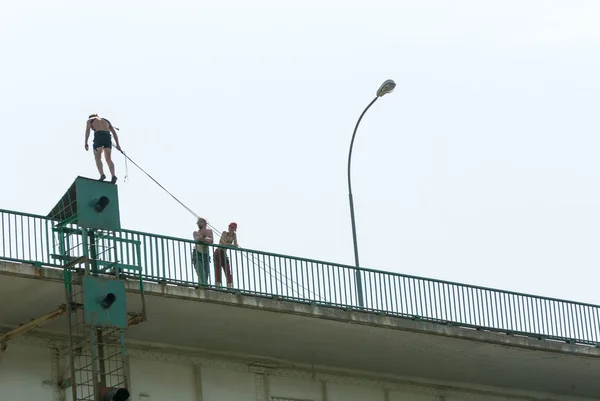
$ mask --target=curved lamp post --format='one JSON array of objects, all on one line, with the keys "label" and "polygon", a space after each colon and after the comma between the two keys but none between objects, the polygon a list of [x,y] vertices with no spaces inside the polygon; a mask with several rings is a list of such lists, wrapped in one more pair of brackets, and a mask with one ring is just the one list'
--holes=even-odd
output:
[{"label": "curved lamp post", "polygon": [[362,280],[359,268],[359,261],[357,240],[354,209],[351,185],[351,159],[354,140],[359,125],[363,117],[367,111],[378,99],[386,94],[393,92],[396,85],[393,80],[386,80],[377,91],[376,97],[369,103],[360,116],[357,122],[353,133],[349,151],[348,162],[348,178],[349,200],[351,216],[355,261],[355,265],[357,269],[355,269],[356,284],[358,292],[358,299],[360,307],[364,306],[364,302],[362,284]]}]

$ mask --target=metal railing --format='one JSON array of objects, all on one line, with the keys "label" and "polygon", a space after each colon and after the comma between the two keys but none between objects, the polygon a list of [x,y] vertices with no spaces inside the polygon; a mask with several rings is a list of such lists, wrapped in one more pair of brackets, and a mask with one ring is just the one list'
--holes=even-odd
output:
[{"label": "metal railing", "polygon": [[[214,245],[206,246],[208,258],[195,254],[196,242],[189,240],[128,230],[112,233],[100,233],[97,239],[98,249],[104,249],[123,265],[141,266],[143,280],[190,286],[205,285],[209,288],[221,288],[217,283],[217,264],[229,263],[231,272],[231,290],[244,293],[284,298],[296,301],[382,313],[427,321],[592,345],[600,345],[600,306],[412,276],[359,268],[363,284],[364,306],[358,306],[355,267],[253,250]],[[34,263],[47,267],[59,267],[64,263],[58,259],[56,223],[46,217],[0,209],[0,259],[25,263]],[[81,255],[81,240],[73,233],[68,248],[74,257]],[[223,271],[220,283],[226,289],[227,275]]]}]

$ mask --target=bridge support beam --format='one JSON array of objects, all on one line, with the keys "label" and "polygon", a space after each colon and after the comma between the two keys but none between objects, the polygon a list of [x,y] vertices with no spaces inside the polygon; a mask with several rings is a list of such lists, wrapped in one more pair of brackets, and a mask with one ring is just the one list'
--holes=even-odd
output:
[{"label": "bridge support beam", "polygon": [[28,332],[52,321],[56,319],[66,313],[66,305],[61,305],[58,309],[31,321],[16,328],[0,336],[0,357],[5,350],[6,350],[8,341],[20,335],[24,334]]}]

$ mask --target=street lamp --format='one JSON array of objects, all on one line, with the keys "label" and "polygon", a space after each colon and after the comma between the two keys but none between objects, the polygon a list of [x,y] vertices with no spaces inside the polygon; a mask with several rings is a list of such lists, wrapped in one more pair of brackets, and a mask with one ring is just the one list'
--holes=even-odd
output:
[{"label": "street lamp", "polygon": [[349,200],[351,217],[354,251],[356,269],[355,270],[356,284],[358,291],[358,299],[360,307],[364,306],[363,292],[362,287],[362,280],[359,268],[359,261],[357,240],[354,209],[351,185],[351,159],[354,140],[359,125],[363,117],[367,111],[375,102],[379,98],[394,91],[396,85],[394,81],[389,79],[384,82],[377,91],[376,96],[368,105],[361,114],[356,124],[352,137],[349,151],[348,162],[348,178]]}]

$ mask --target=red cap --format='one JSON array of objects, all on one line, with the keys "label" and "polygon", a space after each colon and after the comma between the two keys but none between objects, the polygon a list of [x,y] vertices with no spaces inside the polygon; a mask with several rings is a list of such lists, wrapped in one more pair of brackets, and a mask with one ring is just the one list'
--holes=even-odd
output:
[{"label": "red cap", "polygon": [[237,229],[237,223],[233,222],[229,224],[229,227],[235,227],[233,228]]}]

